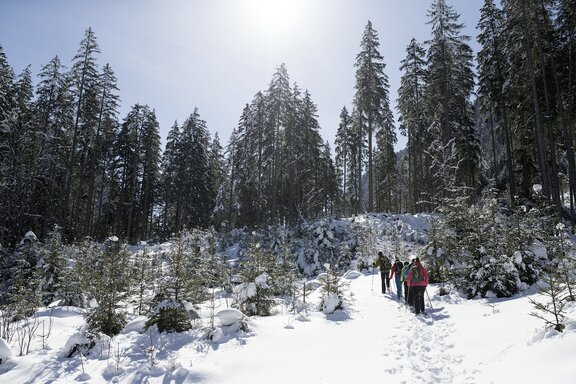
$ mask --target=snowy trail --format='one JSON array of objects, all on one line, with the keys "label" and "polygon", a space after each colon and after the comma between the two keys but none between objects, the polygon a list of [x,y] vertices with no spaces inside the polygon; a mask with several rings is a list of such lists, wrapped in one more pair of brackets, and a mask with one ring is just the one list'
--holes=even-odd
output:
[{"label": "snowy trail", "polygon": [[[232,341],[195,358],[190,369],[197,373],[203,383],[269,383],[272,379],[277,383],[293,383],[297,381],[339,383],[357,382],[359,377],[398,383],[474,383],[472,376],[456,371],[462,358],[453,353],[453,346],[447,342],[447,336],[451,333],[453,325],[449,317],[440,309],[433,311],[430,317],[417,317],[395,300],[397,294],[385,295],[379,294],[379,275],[374,276],[374,290],[372,290],[372,276],[366,275],[351,281],[351,290],[354,295],[352,306],[347,317],[335,315],[327,317],[321,313],[313,313],[310,321],[290,321],[288,317],[278,316],[253,320],[253,329],[256,335],[248,338],[244,342]],[[233,360],[218,357],[224,353],[238,353],[239,357]],[[284,328],[284,332],[278,332],[278,328]],[[273,371],[275,377],[268,377]],[[257,361],[252,356],[260,356]]]}]

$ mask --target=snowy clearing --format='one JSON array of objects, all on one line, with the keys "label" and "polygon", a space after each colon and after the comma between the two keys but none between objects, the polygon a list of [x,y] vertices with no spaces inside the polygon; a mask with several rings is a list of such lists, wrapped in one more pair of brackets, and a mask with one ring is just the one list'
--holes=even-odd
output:
[{"label": "snowy clearing", "polygon": [[[395,293],[383,295],[378,292],[379,274],[349,274],[350,296],[347,310],[328,315],[316,310],[296,315],[285,311],[270,317],[251,317],[248,323],[250,329],[247,333],[231,326],[219,327],[218,343],[201,337],[205,334],[198,329],[178,334],[159,334],[142,333],[143,318],[134,318],[125,328],[124,332],[111,340],[109,352],[107,343],[97,344],[89,357],[65,357],[71,344],[80,340],[79,333],[84,324],[81,312],[75,308],[59,308],[53,312],[54,327],[45,351],[37,340],[33,345],[30,355],[22,357],[14,356],[0,365],[0,381],[4,383],[67,383],[81,381],[92,383],[284,383],[304,382],[353,383],[365,381],[399,383],[537,383],[548,381],[567,384],[572,382],[576,371],[573,361],[576,344],[576,308],[572,303],[568,310],[570,319],[563,334],[544,329],[542,321],[528,315],[533,309],[527,298],[539,295],[534,293],[507,299],[466,300],[456,295],[438,296],[434,286],[427,288],[433,309],[427,299],[426,316],[416,316],[406,307],[395,300]],[[47,321],[50,311],[40,311],[39,321]],[[310,301],[318,300],[318,296],[311,296]]]}]

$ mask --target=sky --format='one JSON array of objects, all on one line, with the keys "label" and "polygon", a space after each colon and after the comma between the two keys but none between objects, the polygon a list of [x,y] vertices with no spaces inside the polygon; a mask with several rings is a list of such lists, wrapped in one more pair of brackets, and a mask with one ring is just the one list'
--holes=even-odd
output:
[{"label": "sky", "polygon": [[[425,316],[415,316],[405,305],[398,302],[394,282],[390,293],[380,294],[380,273],[348,271],[340,281],[349,284],[345,295],[344,310],[332,313],[320,310],[320,293],[318,289],[308,293],[305,305],[302,300],[295,311],[290,310],[289,303],[276,307],[272,317],[253,316],[246,320],[249,330],[240,332],[237,322],[229,322],[230,316],[220,316],[230,304],[217,290],[214,305],[209,302],[199,305],[202,320],[190,332],[159,334],[153,326],[149,332],[143,331],[146,317],[131,315],[122,332],[109,341],[103,338],[86,357],[64,357],[74,344],[85,341],[81,335],[84,310],[76,307],[57,307],[52,310],[40,309],[37,313],[40,324],[48,324],[52,315],[53,325],[43,350],[41,338],[34,338],[28,356],[18,356],[18,342],[4,343],[0,340],[0,382],[14,384],[65,384],[82,382],[94,384],[174,383],[183,384],[269,384],[318,383],[341,384],[371,383],[450,384],[565,384],[574,383],[576,340],[576,303],[570,301],[565,308],[565,332],[545,328],[543,320],[530,315],[534,310],[530,298],[545,304],[550,299],[538,293],[536,286],[511,298],[497,298],[489,294],[487,298],[470,300],[454,291],[444,296],[438,295],[439,285],[433,283],[427,287],[425,299]],[[425,237],[426,216],[397,215],[403,223],[402,235],[417,234]],[[375,233],[386,233],[395,222],[391,215],[357,216],[356,223],[368,223],[378,229]],[[378,236],[379,245],[392,248],[391,237]],[[151,252],[161,252],[166,245],[159,245]],[[208,329],[215,311],[214,328]],[[154,353],[154,365],[147,350]]]},{"label": "sky", "polygon": [[[95,32],[101,53],[97,58],[99,66],[109,63],[117,76],[121,105],[119,116],[122,121],[135,103],[146,104],[155,110],[163,140],[176,120],[180,125],[196,108],[212,134],[218,132],[222,146],[227,144],[232,131],[237,125],[244,106],[251,101],[256,93],[267,88],[277,67],[285,62],[292,83],[296,82],[303,89],[308,89],[317,106],[322,138],[330,143],[332,150],[341,110],[345,105],[350,112],[354,91],[355,60],[364,28],[370,19],[378,33],[380,46],[390,84],[390,100],[394,114],[401,73],[399,67],[411,37],[422,43],[430,37],[427,13],[432,0],[98,0],[0,0],[0,41],[10,64],[18,75],[29,64],[34,76],[57,54],[68,69],[88,26]],[[461,16],[460,21],[465,24],[464,33],[472,37],[470,44],[477,51],[476,29],[483,0],[447,0]],[[406,141],[399,133],[397,149],[403,149]]]}]

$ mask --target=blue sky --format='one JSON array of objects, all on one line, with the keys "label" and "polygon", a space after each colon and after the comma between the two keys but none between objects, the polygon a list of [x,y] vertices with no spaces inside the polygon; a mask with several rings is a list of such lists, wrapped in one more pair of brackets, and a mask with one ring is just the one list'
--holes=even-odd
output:
[{"label": "blue sky", "polygon": [[[333,145],[341,109],[345,105],[350,111],[354,90],[354,65],[364,27],[370,19],[380,38],[380,51],[383,56],[390,82],[390,99],[395,113],[395,101],[401,73],[398,68],[405,55],[405,48],[412,36],[421,42],[430,37],[427,13],[431,0],[97,0],[0,0],[0,42],[15,72],[19,73],[30,63],[34,77],[56,54],[68,68],[87,27],[92,27],[97,37],[101,52],[97,60],[100,65],[109,63],[117,76],[121,100],[120,119],[124,118],[135,103],[147,104],[156,110],[163,139],[176,119],[180,124],[197,108],[213,134],[218,131],[222,145],[227,144],[231,133],[237,124],[244,105],[250,102],[256,92],[266,89],[277,66],[285,62],[292,81],[309,90],[317,108],[322,137]],[[472,37],[471,46],[476,49],[476,29],[483,0],[447,0],[461,15],[461,20],[466,26],[465,32]],[[405,145],[405,140],[399,135],[398,150]]]}]

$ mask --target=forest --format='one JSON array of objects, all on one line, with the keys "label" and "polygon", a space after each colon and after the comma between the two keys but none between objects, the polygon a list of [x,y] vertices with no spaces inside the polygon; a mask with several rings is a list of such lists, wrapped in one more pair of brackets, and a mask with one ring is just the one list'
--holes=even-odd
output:
[{"label": "forest", "polygon": [[[156,303],[169,296],[177,303],[183,294],[202,300],[207,298],[204,288],[217,284],[210,274],[181,286],[181,271],[194,271],[195,260],[203,260],[203,271],[220,271],[219,253],[237,240],[260,268],[269,261],[260,253],[273,252],[284,263],[292,258],[284,233],[290,232],[301,261],[285,269],[311,276],[320,271],[325,262],[344,268],[370,251],[362,248],[371,234],[363,230],[335,235],[327,220],[375,212],[441,215],[445,220],[433,221],[427,255],[436,255],[432,276],[437,282],[455,278],[449,270],[468,238],[472,255],[490,242],[482,234],[487,227],[511,242],[492,245],[513,264],[512,256],[530,240],[557,239],[557,222],[573,229],[576,180],[574,145],[576,81],[576,4],[575,0],[485,1],[478,25],[479,52],[473,52],[456,10],[444,0],[434,0],[429,10],[430,40],[408,42],[403,62],[385,64],[377,32],[370,21],[359,35],[360,47],[355,60],[355,87],[351,110],[342,108],[335,144],[322,140],[313,95],[290,79],[286,65],[279,65],[267,88],[256,92],[239,113],[238,125],[224,146],[217,134],[212,135],[198,108],[182,123],[174,122],[163,144],[154,106],[135,104],[125,117],[118,114],[121,101],[113,68],[98,62],[100,51],[95,31],[88,27],[68,68],[57,55],[41,69],[35,82],[29,67],[16,76],[0,44],[0,250],[3,291],[14,293],[1,302],[25,304],[15,312],[15,318],[25,318],[36,305],[49,303],[57,297],[72,305],[87,306],[86,298],[96,293],[107,317],[116,311],[118,303],[140,280],[143,294],[150,285],[147,268],[162,262],[148,259],[144,250],[134,260],[127,256],[130,245],[157,244],[170,239],[173,247],[166,255],[172,280],[156,293]],[[524,260],[518,271],[495,283],[460,274],[461,288],[472,297],[493,290],[503,297],[517,292],[522,283],[534,284],[545,265]],[[403,74],[397,100],[390,100],[386,65],[400,65]],[[497,227],[497,215],[524,223],[537,223],[542,235],[529,231],[527,224]],[[113,335],[121,325],[102,321],[97,329]],[[396,131],[407,137],[406,149],[395,153]],[[24,291],[32,278],[42,287],[32,293]],[[105,275],[88,289],[95,269]],[[339,244],[337,248],[323,247],[325,241]],[[134,280],[108,278],[129,274]],[[75,259],[74,267],[66,268],[65,261]],[[476,266],[468,260],[467,274]],[[54,269],[66,271],[56,279]],[[396,126],[393,109],[401,116]],[[287,287],[271,286],[279,292]],[[277,267],[265,266],[269,273]]]}]

